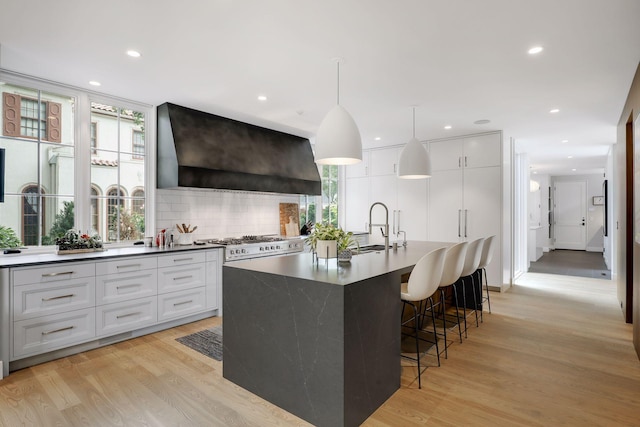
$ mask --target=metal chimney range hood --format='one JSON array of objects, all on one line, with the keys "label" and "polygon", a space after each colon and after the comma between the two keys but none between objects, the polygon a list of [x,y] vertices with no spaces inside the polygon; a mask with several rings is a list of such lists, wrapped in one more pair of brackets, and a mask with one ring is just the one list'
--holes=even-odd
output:
[{"label": "metal chimney range hood", "polygon": [[157,107],[157,188],[191,187],[242,190],[294,194],[321,195],[321,182],[309,140],[304,138],[169,103],[165,103]]}]

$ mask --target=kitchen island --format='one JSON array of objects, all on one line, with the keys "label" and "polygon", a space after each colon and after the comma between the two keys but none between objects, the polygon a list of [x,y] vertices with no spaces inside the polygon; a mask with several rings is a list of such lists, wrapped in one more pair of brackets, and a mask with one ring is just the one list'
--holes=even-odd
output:
[{"label": "kitchen island", "polygon": [[400,323],[401,307],[400,292],[401,276],[410,272],[419,259],[430,251],[454,243],[410,241],[406,248],[355,255],[348,264],[338,264],[336,259],[313,261],[310,253],[272,258],[262,258],[228,263],[223,266],[223,377],[284,409],[318,426],[358,426],[400,387]]}]

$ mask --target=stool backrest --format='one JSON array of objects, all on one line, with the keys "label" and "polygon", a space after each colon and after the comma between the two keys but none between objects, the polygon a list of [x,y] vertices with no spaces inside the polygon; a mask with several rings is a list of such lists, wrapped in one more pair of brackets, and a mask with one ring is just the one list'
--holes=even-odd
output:
[{"label": "stool backrest", "polygon": [[411,297],[412,300],[417,301],[427,298],[434,294],[438,288],[444,265],[445,255],[448,248],[444,247],[432,251],[423,256],[415,265],[408,280],[407,292]]},{"label": "stool backrest", "polygon": [[496,241],[496,234],[486,238],[483,248],[479,266],[478,268],[483,269],[481,268],[486,268],[491,261]]},{"label": "stool backrest", "polygon": [[470,275],[474,273],[478,268],[480,261],[483,248],[483,244],[486,238],[479,238],[469,243],[465,257],[465,260],[461,275],[461,277],[465,277]]},{"label": "stool backrest", "polygon": [[454,284],[461,276],[468,244],[467,242],[462,242],[450,247],[447,251],[441,280],[440,281],[440,287],[444,287]]}]

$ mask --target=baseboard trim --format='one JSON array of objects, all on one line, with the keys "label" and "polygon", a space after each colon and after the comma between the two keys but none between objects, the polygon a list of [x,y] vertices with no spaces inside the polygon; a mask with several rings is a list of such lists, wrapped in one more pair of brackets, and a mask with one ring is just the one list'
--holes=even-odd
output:
[{"label": "baseboard trim", "polygon": [[595,247],[591,246],[593,247],[587,247],[586,250],[588,252],[603,252],[604,248],[602,247]]}]

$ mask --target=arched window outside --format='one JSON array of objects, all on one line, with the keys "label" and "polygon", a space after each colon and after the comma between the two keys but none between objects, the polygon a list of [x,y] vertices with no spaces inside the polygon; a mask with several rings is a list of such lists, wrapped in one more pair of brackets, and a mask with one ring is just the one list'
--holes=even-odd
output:
[{"label": "arched window outside", "polygon": [[91,191],[91,224],[92,230],[99,234],[101,233],[100,224],[100,213],[98,196],[99,194],[97,189],[92,186]]},{"label": "arched window outside", "polygon": [[107,193],[107,208],[108,230],[108,241],[118,241],[118,228],[120,211],[124,206],[124,192],[116,188],[112,188]]},{"label": "arched window outside", "polygon": [[144,216],[144,207],[145,199],[144,201],[145,194],[144,190],[139,189],[132,192],[132,213]]},{"label": "arched window outside", "polygon": [[[21,238],[24,245],[31,246],[39,245],[39,233],[40,225],[44,224],[44,210],[41,205],[42,201],[37,186],[32,185],[25,188],[22,193],[22,232]],[[42,212],[42,217],[40,217],[40,212]],[[41,222],[39,224],[39,217]]]}]

